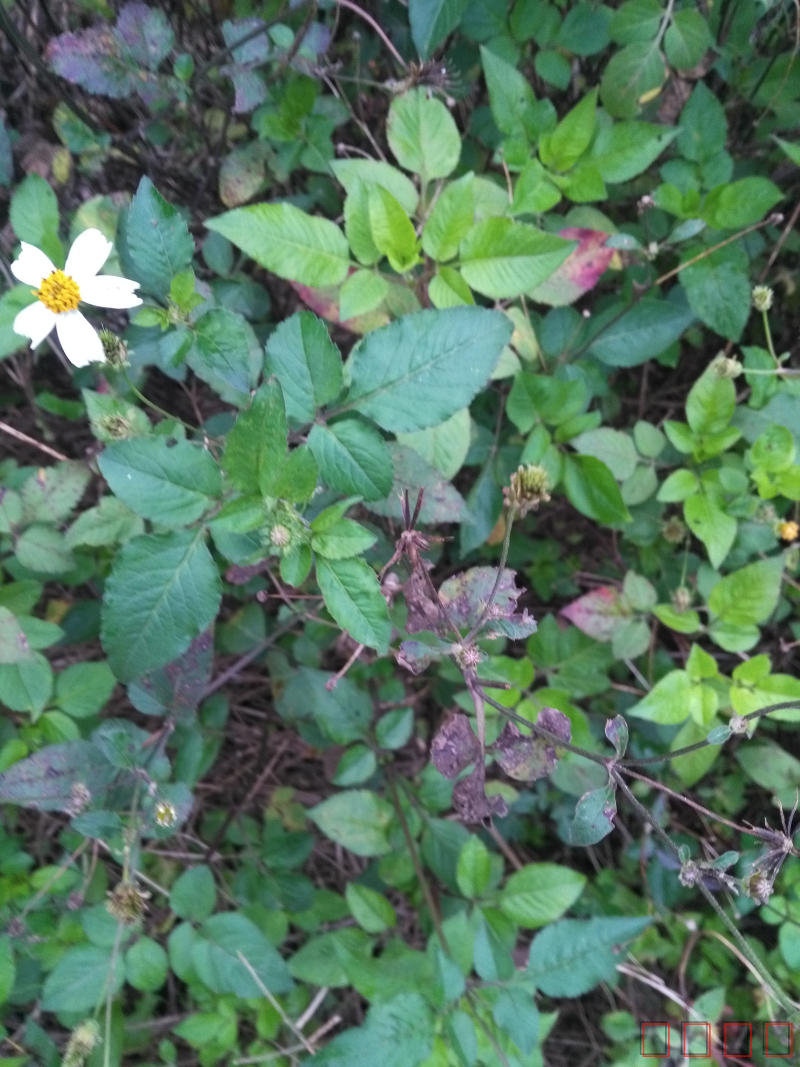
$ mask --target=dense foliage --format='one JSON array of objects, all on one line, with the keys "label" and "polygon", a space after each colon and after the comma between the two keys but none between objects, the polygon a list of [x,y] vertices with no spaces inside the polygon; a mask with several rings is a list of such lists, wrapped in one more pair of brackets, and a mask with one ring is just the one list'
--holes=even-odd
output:
[{"label": "dense foliage", "polygon": [[796,357],[800,94],[798,10],[787,0],[730,0],[699,6],[679,0],[413,0],[361,5],[351,0],[202,0],[189,4],[5,2],[0,6],[0,218],[0,407],[0,803],[0,1067],[220,1064],[435,1067],[637,1064],[662,1047],[765,1062],[800,1020],[800,868],[792,836],[798,787],[800,406]]}]

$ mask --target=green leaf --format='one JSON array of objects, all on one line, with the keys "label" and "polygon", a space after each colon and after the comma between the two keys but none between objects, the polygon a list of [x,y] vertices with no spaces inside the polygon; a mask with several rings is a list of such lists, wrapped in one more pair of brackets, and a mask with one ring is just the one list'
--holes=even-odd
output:
[{"label": "green leaf", "polygon": [[421,59],[428,59],[441,42],[458,26],[461,16],[469,4],[469,0],[409,0],[408,11],[412,40]]},{"label": "green leaf", "polygon": [[387,836],[387,831],[393,817],[393,810],[388,802],[373,792],[365,790],[349,790],[334,794],[307,812],[309,816],[326,836],[336,843],[360,856],[374,856],[387,854],[392,847]]},{"label": "green leaf", "polygon": [[546,167],[564,172],[570,169],[584,153],[591,142],[595,130],[596,116],[597,89],[593,89],[584,96],[582,100],[569,111],[552,132],[544,134],[540,139],[538,148],[541,161]]},{"label": "green leaf", "polygon": [[363,744],[357,744],[345,750],[340,759],[332,776],[333,784],[343,787],[362,784],[372,778],[377,769],[377,759],[372,750]]},{"label": "green leaf", "polygon": [[392,194],[380,186],[371,186],[368,190],[368,215],[372,239],[379,252],[387,257],[393,270],[401,274],[407,272],[418,260],[416,236],[412,222]]},{"label": "green leaf", "polygon": [[116,680],[107,664],[103,662],[92,663],[86,662],[69,665],[58,674],[56,681],[56,700],[60,708],[73,718],[87,718],[98,714],[108,701],[116,684]]},{"label": "green leaf", "polygon": [[471,835],[461,848],[458,859],[456,870],[456,880],[459,890],[465,898],[472,900],[482,896],[488,888],[491,875],[491,855],[482,841],[475,835]]},{"label": "green leaf", "polygon": [[339,315],[342,322],[373,310],[380,305],[389,292],[389,285],[384,277],[370,270],[358,270],[347,277],[340,291]]},{"label": "green leaf", "polygon": [[614,54],[605,69],[600,86],[601,99],[608,112],[617,119],[633,119],[642,105],[658,94],[667,78],[668,70],[663,56],[654,39],[633,41]]},{"label": "green leaf", "polygon": [[460,247],[461,273],[470,287],[483,295],[496,299],[511,298],[533,289],[550,277],[576,246],[576,242],[546,233],[529,224],[516,222],[506,218],[490,218],[477,223],[465,234]]},{"label": "green leaf", "polygon": [[761,787],[773,793],[788,793],[800,787],[800,760],[783,749],[776,742],[768,741],[741,745],[735,752],[736,759],[746,774]]},{"label": "green leaf", "polygon": [[452,479],[461,468],[469,450],[471,434],[471,421],[468,409],[464,408],[436,427],[407,434],[398,434],[397,438],[399,443],[411,448],[436,469],[447,479]]},{"label": "green leaf", "polygon": [[717,568],[721,565],[731,548],[737,532],[737,521],[722,510],[711,496],[702,490],[686,498],[684,505],[684,519],[692,532],[706,547],[712,567]]},{"label": "green leaf", "polygon": [[408,215],[413,215],[417,207],[419,196],[413,182],[399,170],[390,164],[383,161],[368,159],[343,159],[331,161],[329,165],[340,182],[348,193],[352,192],[357,183],[367,186],[379,185],[389,191]]},{"label": "green leaf", "polygon": [[191,961],[198,978],[210,991],[221,994],[229,993],[242,998],[262,998],[264,987],[272,993],[282,993],[290,990],[293,984],[285,963],[277,951],[254,922],[237,912],[226,912],[213,915],[204,922],[199,930],[200,935],[191,946]]},{"label": "green leaf", "polygon": [[588,517],[604,524],[611,525],[630,521],[631,517],[624,503],[618,486],[607,466],[594,456],[564,455],[563,483],[565,492],[572,505],[580,512]]},{"label": "green leaf", "polygon": [[243,316],[226,308],[212,308],[198,319],[195,325],[192,345],[186,357],[186,362],[198,376],[215,390],[222,399],[239,407],[245,406],[258,381],[263,361],[260,345],[252,328]]},{"label": "green leaf", "polygon": [[448,183],[436,201],[422,231],[422,247],[425,253],[440,264],[452,259],[457,255],[459,244],[473,223],[475,209],[473,192],[474,174],[469,172],[455,181]]},{"label": "green leaf", "polygon": [[681,502],[699,491],[700,485],[697,475],[691,470],[684,468],[680,468],[671,473],[665,480],[660,487],[657,494],[657,499],[662,502]]},{"label": "green leaf", "polygon": [[34,652],[31,658],[17,663],[0,663],[0,701],[13,711],[33,713],[35,717],[42,711],[49,701],[53,687],[53,672],[49,662],[40,652]]},{"label": "green leaf", "polygon": [[604,180],[610,183],[626,182],[645,171],[671,143],[678,134],[677,129],[636,121],[623,122],[605,124],[598,132],[589,158]]},{"label": "green leaf", "polygon": [[428,296],[433,307],[441,310],[456,307],[476,304],[474,296],[461,275],[454,267],[440,266],[434,276],[428,284]]},{"label": "green leaf", "polygon": [[120,257],[126,274],[139,281],[143,291],[165,302],[173,276],[190,265],[193,257],[194,243],[185,220],[175,207],[162,197],[148,177],[142,177],[132,202],[123,217],[119,246]]},{"label": "green leaf", "polygon": [[394,909],[387,899],[381,894],[370,888],[353,882],[348,882],[346,887],[345,894],[351,913],[360,927],[369,933],[380,933],[396,925],[396,914]]},{"label": "green leaf", "polygon": [[339,285],[346,276],[350,265],[348,243],[340,229],[328,219],[309,215],[291,203],[262,203],[234,209],[207,221],[207,228],[224,236],[263,267],[283,278],[316,287]]},{"label": "green leaf", "polygon": [[209,867],[200,864],[183,872],[172,885],[170,892],[170,906],[173,912],[181,918],[194,922],[201,922],[206,919],[213,913],[216,902],[216,889],[213,875]]},{"label": "green leaf", "polygon": [[687,8],[674,13],[671,23],[665,34],[664,45],[667,58],[670,64],[678,70],[688,70],[698,65],[712,42],[711,32],[705,20],[699,11]]},{"label": "green leaf", "polygon": [[537,934],[531,947],[527,972],[536,982],[538,988],[549,997],[578,997],[592,989],[601,981],[613,982],[616,975],[616,964],[626,951],[624,942],[638,936],[652,921],[649,916],[618,918],[596,918],[588,920],[562,920]]},{"label": "green leaf", "polygon": [[535,120],[537,102],[530,85],[521,72],[495,52],[485,46],[480,46],[481,61],[488,91],[492,116],[497,127],[503,134],[529,141],[533,140],[537,132]]},{"label": "green leaf", "polygon": [[689,698],[692,683],[686,671],[680,670],[673,670],[660,679],[645,697],[628,709],[627,714],[638,716],[657,723],[671,725],[684,722],[689,714]]},{"label": "green leaf", "polygon": [[687,422],[696,435],[721,433],[729,424],[736,405],[736,391],[733,381],[718,374],[713,366],[709,366],[693,385],[687,397],[686,408]]},{"label": "green leaf", "polygon": [[58,235],[59,225],[59,212],[57,198],[49,183],[37,174],[28,174],[18,185],[12,196],[9,211],[9,220],[18,239],[31,244],[42,250],[57,266],[63,263],[63,247]]},{"label": "green leaf", "polygon": [[[0,1004],[4,1004],[14,986],[16,975],[16,969],[12,945],[10,937],[3,934],[0,938]],[[23,1067],[27,1057],[21,1057],[18,1067]]]},{"label": "green leaf", "polygon": [[257,489],[264,495],[279,495],[271,492],[282,473],[281,468],[286,459],[287,449],[287,429],[282,390],[277,382],[267,380],[253,397],[250,407],[239,415],[227,438],[222,464],[231,482],[244,493],[252,493]]},{"label": "green leaf", "polygon": [[424,498],[418,519],[421,524],[435,524],[447,522],[462,522],[470,516],[465,502],[458,490],[416,452],[394,441],[389,447],[394,475],[391,491],[384,501],[368,503],[369,509],[377,514],[402,521],[402,502],[407,491],[411,501],[415,501],[420,490],[424,490]]},{"label": "green leaf", "polygon": [[118,441],[108,445],[98,460],[100,470],[115,495],[137,514],[165,526],[176,527],[187,525],[199,518],[221,494],[221,480],[218,466],[208,451],[185,440],[178,440],[170,444],[167,438],[160,436],[135,438]]},{"label": "green leaf", "polygon": [[331,340],[325,324],[310,312],[301,310],[280,323],[270,336],[266,345],[266,364],[268,371],[276,376],[282,388],[288,417],[302,423],[313,422],[316,409],[335,400],[342,388],[341,356],[337,347]]},{"label": "green leaf", "polygon": [[329,559],[343,559],[361,555],[375,543],[376,536],[356,521],[343,517],[322,529],[315,529],[315,523],[323,516],[319,516],[312,523],[311,547],[319,555]]},{"label": "green leaf", "polygon": [[457,1009],[448,1015],[445,1023],[449,1046],[453,1049],[461,1067],[476,1067],[478,1052],[478,1043],[473,1018],[465,1011]]},{"label": "green leaf", "polygon": [[[620,316],[618,305],[601,314],[594,326],[597,332],[589,347],[589,352],[607,365],[619,367],[635,366],[659,355],[678,339],[687,327],[696,320],[681,290],[676,290],[676,298],[666,299],[643,298]],[[603,325],[603,318],[608,318],[608,326]]]},{"label": "green leaf", "polygon": [[489,378],[512,331],[512,323],[500,313],[480,308],[454,308],[442,311],[426,310],[405,316],[371,333],[355,347],[349,361],[351,387],[345,403],[372,419],[385,430],[396,433],[414,431],[437,425],[470,403]]},{"label": "green leaf", "polygon": [[714,252],[681,270],[679,278],[692,310],[708,327],[729,340],[738,341],[746,324],[750,311],[750,284],[746,259],[724,248]]},{"label": "green leaf", "polygon": [[355,417],[346,417],[326,426],[315,423],[307,441],[319,466],[320,476],[324,484],[343,493],[357,494],[368,501],[384,500],[392,488],[392,457],[385,440],[371,424]]},{"label": "green leaf", "polygon": [[26,521],[49,521],[57,523],[66,518],[79,502],[90,479],[90,472],[84,464],[69,461],[38,470],[35,477],[28,477],[21,491]]},{"label": "green leaf", "polygon": [[158,943],[148,937],[140,937],[125,953],[124,960],[126,980],[133,988],[143,992],[153,992],[161,988],[166,980],[168,969],[168,960],[166,952]]},{"label": "green leaf", "polygon": [[74,568],[75,560],[68,550],[64,535],[50,525],[36,523],[31,525],[17,538],[14,553],[19,564],[30,571],[44,575],[62,574]]},{"label": "green leaf", "polygon": [[570,440],[571,445],[581,454],[594,456],[605,464],[618,481],[623,481],[632,474],[637,464],[637,454],[631,437],[627,434],[609,427],[601,427],[581,433]]},{"label": "green leaf", "polygon": [[121,549],[115,560],[105,588],[102,618],[102,641],[111,667],[118,679],[127,682],[174,659],[184,651],[195,637],[209,626],[216,616],[221,598],[221,583],[218,571],[200,531],[174,531],[169,533],[145,535],[135,538]]},{"label": "green leaf", "polygon": [[366,737],[372,716],[372,703],[368,695],[347,677],[340,679],[334,689],[328,689],[326,685],[330,678],[330,673],[302,666],[295,669],[279,695],[276,702],[279,713],[286,722],[299,725],[301,732],[304,721],[312,719],[316,728],[337,745],[346,745]]},{"label": "green leaf", "polygon": [[361,559],[328,560],[319,557],[316,569],[317,579],[326,607],[339,626],[346,630],[355,641],[386,654],[391,634],[391,627],[386,604],[374,571]]},{"label": "green leaf", "polygon": [[684,158],[698,162],[711,158],[724,150],[727,138],[727,123],[723,106],[704,81],[699,80],[680,115],[680,130],[677,142],[678,149]]},{"label": "green leaf", "polygon": [[525,1056],[529,1056],[536,1046],[539,1038],[539,1014],[535,1001],[527,990],[510,985],[500,990],[495,1000],[492,1014],[494,1021],[501,1031],[507,1034]]},{"label": "green leaf", "polygon": [[44,1011],[53,1012],[84,1013],[94,1010],[102,1000],[106,991],[113,997],[120,990],[125,979],[125,967],[120,956],[112,957],[112,949],[86,945],[67,948],[45,980],[42,992],[41,1006]]},{"label": "green leaf", "polygon": [[400,165],[406,170],[420,175],[423,185],[436,178],[446,177],[456,168],[461,154],[461,138],[454,120],[445,106],[438,98],[428,95],[425,89],[420,87],[394,97],[390,106],[386,130],[386,134],[390,149]]},{"label": "green leaf", "polygon": [[524,928],[534,928],[554,922],[579,898],[586,884],[586,876],[569,868],[549,863],[537,863],[527,865],[509,877],[500,895],[500,906],[504,914]]},{"label": "green leaf", "polygon": [[782,199],[784,194],[772,181],[764,177],[753,176],[717,186],[708,193],[702,206],[701,217],[714,229],[736,229],[747,226],[760,220]]},{"label": "green leaf", "polygon": [[745,626],[765,623],[774,610],[779,598],[783,573],[783,557],[779,555],[768,559],[756,561],[722,578],[712,589],[708,601],[709,609],[726,623],[735,626]]},{"label": "green leaf", "polygon": [[411,708],[397,708],[388,712],[380,718],[376,724],[375,731],[376,742],[381,748],[393,750],[401,748],[410,740],[414,727],[414,716]]}]

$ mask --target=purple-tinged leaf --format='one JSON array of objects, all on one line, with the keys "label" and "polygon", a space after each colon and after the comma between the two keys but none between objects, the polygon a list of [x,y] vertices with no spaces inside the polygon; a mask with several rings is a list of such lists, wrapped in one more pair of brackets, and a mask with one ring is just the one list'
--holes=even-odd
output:
[{"label": "purple-tinged leaf", "polygon": [[448,715],[433,738],[431,745],[431,760],[439,772],[448,779],[454,779],[463,770],[482,756],[479,742],[466,715],[455,712]]},{"label": "purple-tinged leaf", "polygon": [[121,99],[135,92],[135,72],[120,56],[120,45],[109,25],[100,25],[74,33],[65,33],[51,39],[44,55],[54,71],[68,81],[81,87],[91,94]]},{"label": "purple-tinged leaf", "polygon": [[559,612],[583,632],[599,641],[610,641],[615,633],[631,616],[631,610],[627,599],[620,590],[612,586],[601,586],[580,597]]},{"label": "purple-tinged leaf", "polygon": [[[195,638],[184,653],[169,664],[138,679],[135,686],[147,696],[146,713],[171,714],[178,720],[192,719],[210,677],[213,663],[213,628],[208,628]],[[136,705],[141,712],[145,710],[139,701]]]},{"label": "purple-tinged leaf", "polygon": [[[231,55],[236,65],[241,66],[247,64],[262,64],[270,57],[272,49],[266,24],[256,16],[235,20],[225,20],[222,24],[222,34],[226,45],[231,51]],[[257,32],[263,26],[263,32]]]},{"label": "purple-tinged leaf", "polygon": [[400,646],[396,656],[398,664],[415,675],[423,673],[434,659],[432,648],[418,641],[403,641]]},{"label": "purple-tinged leaf", "polygon": [[613,745],[618,759],[623,757],[627,748],[629,736],[628,726],[626,721],[621,715],[617,715],[612,719],[607,719],[605,726],[605,736]]},{"label": "purple-tinged leaf", "polygon": [[[473,626],[484,612],[497,578],[497,569],[492,567],[476,567],[454,576],[443,583],[439,590],[439,596],[450,617],[457,626],[467,628]],[[516,612],[517,601],[524,590],[517,588],[515,584],[516,571],[505,569],[497,586],[484,623],[484,629],[513,637],[531,635],[536,629],[536,623],[526,610],[521,613]]]},{"label": "purple-tinged leaf", "polygon": [[507,814],[508,808],[504,798],[498,795],[487,797],[485,790],[485,769],[481,763],[472,773],[455,784],[453,791],[453,806],[456,814],[464,823],[484,823],[494,817],[502,817]]},{"label": "purple-tinged leaf", "polygon": [[174,42],[174,34],[162,10],[158,8],[152,8],[141,2],[127,3],[121,10],[114,31],[114,35],[127,52],[132,60],[146,69],[154,72],[172,49]]},{"label": "purple-tinged leaf", "polygon": [[62,811],[76,815],[110,784],[117,772],[97,746],[87,741],[77,740],[47,746],[38,752],[14,764],[0,776],[0,802],[12,803],[45,811]]},{"label": "purple-tinged leaf", "polygon": [[[508,721],[490,750],[497,763],[508,776],[520,781],[534,781],[552,774],[557,764],[555,745],[553,741],[535,734],[523,735],[514,723]],[[536,724],[568,742],[571,736],[571,727],[569,719],[557,709],[546,707],[540,711]]]}]

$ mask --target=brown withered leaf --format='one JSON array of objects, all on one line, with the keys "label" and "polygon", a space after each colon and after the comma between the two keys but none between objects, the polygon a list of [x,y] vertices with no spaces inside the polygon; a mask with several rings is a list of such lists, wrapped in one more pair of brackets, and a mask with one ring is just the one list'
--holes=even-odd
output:
[{"label": "brown withered leaf", "polygon": [[481,757],[481,751],[479,742],[466,715],[454,711],[448,715],[434,736],[431,745],[431,759],[434,765],[443,776],[449,779],[456,778],[461,771]]},{"label": "brown withered leaf", "polygon": [[[449,616],[458,627],[471,628],[482,615],[494,587],[497,576],[497,567],[475,567],[455,575],[443,583],[439,590],[439,597]],[[531,635],[536,629],[536,623],[526,610],[520,613],[516,611],[517,602],[524,590],[517,588],[515,583],[516,571],[506,568],[502,573],[484,622],[482,629],[503,634],[514,639],[520,639]]]},{"label": "brown withered leaf", "polygon": [[408,611],[406,629],[409,634],[424,631],[440,632],[445,624],[445,619],[440,604],[433,599],[429,581],[423,569],[425,563],[421,561],[414,568],[402,588]]},{"label": "brown withered leaf", "polygon": [[485,770],[481,763],[472,773],[456,783],[453,792],[453,806],[456,814],[464,823],[485,823],[495,817],[504,817],[509,809],[504,799],[499,795],[488,797],[485,791]]}]

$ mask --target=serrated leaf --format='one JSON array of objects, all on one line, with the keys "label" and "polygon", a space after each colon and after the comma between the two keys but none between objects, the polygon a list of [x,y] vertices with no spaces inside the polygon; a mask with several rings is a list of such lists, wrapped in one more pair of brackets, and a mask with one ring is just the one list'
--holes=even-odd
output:
[{"label": "serrated leaf", "polygon": [[466,233],[460,244],[461,274],[470,287],[483,295],[496,299],[511,298],[534,289],[550,277],[577,245],[573,242],[544,232],[529,224],[516,222],[506,218],[490,218],[477,223]]},{"label": "serrated leaf", "polygon": [[422,88],[418,87],[394,98],[390,106],[386,129],[386,134],[390,149],[401,166],[410,172],[419,174],[424,185],[432,179],[446,177],[456,168],[461,152],[461,138],[454,120],[445,106],[438,98],[431,96]]},{"label": "serrated leaf", "polygon": [[512,323],[500,313],[480,308],[454,308],[442,311],[426,310],[405,316],[370,334],[355,347],[349,362],[351,385],[345,404],[372,419],[385,430],[396,433],[414,431],[437,425],[470,403],[489,378],[512,331]]},{"label": "serrated leaf", "polygon": [[580,896],[586,883],[586,877],[570,868],[549,863],[537,863],[527,865],[510,876],[501,892],[499,900],[503,913],[524,928],[534,928],[551,923],[562,915]]},{"label": "serrated leaf", "polygon": [[667,78],[667,67],[663,56],[654,39],[631,42],[614,54],[605,69],[600,88],[602,102],[610,114],[616,118],[629,119],[636,115],[643,104],[658,94]]},{"label": "serrated leaf", "polygon": [[192,943],[191,962],[200,981],[213,992],[221,994],[233,994],[241,998],[263,997],[263,987],[274,993],[287,992],[293,984],[284,960],[256,924],[243,915],[235,912],[222,912],[208,918],[199,929],[200,936]]},{"label": "serrated leaf", "polygon": [[224,236],[263,267],[283,278],[314,287],[339,285],[347,275],[350,263],[348,243],[340,229],[328,219],[310,215],[290,203],[262,203],[238,208],[208,220],[207,228]]},{"label": "serrated leaf", "polygon": [[436,201],[432,210],[426,221],[422,234],[422,246],[426,254],[441,264],[453,258],[457,255],[460,242],[473,224],[474,218],[473,173],[469,172],[458,179],[447,184]]},{"label": "serrated leaf", "polygon": [[320,476],[325,485],[344,493],[358,494],[366,501],[384,500],[391,490],[393,473],[392,455],[384,439],[372,425],[358,418],[346,417],[325,426],[316,423],[309,434],[308,443],[319,466]]},{"label": "serrated leaf", "polygon": [[242,408],[249,400],[250,394],[257,384],[263,361],[261,349],[253,329],[243,316],[226,308],[212,308],[200,317],[195,325],[193,343],[186,357],[186,362],[199,377],[213,388],[223,400]]},{"label": "serrated leaf", "polygon": [[775,609],[780,593],[783,571],[783,558],[779,555],[769,559],[756,561],[722,578],[712,589],[708,601],[710,610],[721,617],[726,623],[736,626],[745,626],[764,623]]},{"label": "serrated leaf", "polygon": [[140,282],[142,290],[164,301],[173,277],[191,264],[194,248],[194,243],[185,220],[175,207],[163,198],[148,177],[142,177],[133,200],[123,218],[119,251],[126,274]]},{"label": "serrated leaf", "polygon": [[393,810],[388,802],[373,792],[365,790],[348,790],[335,794],[308,811],[308,815],[326,836],[336,843],[360,856],[385,855],[392,848],[386,833],[393,818]]},{"label": "serrated leaf", "polygon": [[329,164],[336,177],[349,194],[357,183],[362,183],[367,186],[378,185],[388,190],[409,215],[413,215],[417,206],[419,195],[412,181],[398,169],[384,161],[369,159],[344,159],[332,160]]},{"label": "serrated leaf", "polygon": [[705,545],[711,563],[714,568],[719,568],[731,549],[737,530],[737,520],[721,510],[717,503],[706,493],[702,491],[689,496],[684,503],[684,517],[692,533]]},{"label": "serrated leaf", "polygon": [[170,444],[167,438],[160,436],[129,439],[110,443],[98,459],[98,464],[113,493],[137,514],[165,526],[180,527],[194,522],[212,505],[221,492],[220,470],[209,452],[185,440],[179,440]]},{"label": "serrated leaf", "polygon": [[590,990],[601,981],[613,981],[617,962],[625,951],[624,942],[638,936],[652,921],[650,917],[596,918],[588,920],[563,920],[538,933],[532,944],[527,972],[536,982],[538,988],[549,997],[577,997]]},{"label": "serrated leaf", "polygon": [[134,539],[122,548],[116,558],[105,588],[102,618],[102,640],[111,668],[120,681],[129,681],[176,658],[188,647],[193,638],[208,627],[216,616],[221,596],[221,584],[217,568],[199,531],[174,531],[169,533],[145,535]]},{"label": "serrated leaf", "polygon": [[89,741],[75,740],[45,746],[42,750],[14,764],[0,776],[0,800],[44,811],[68,811],[76,802],[75,785],[79,782],[89,793],[90,798],[99,796],[117,774],[116,769],[108,762],[99,748]]},{"label": "serrated leaf", "polygon": [[468,6],[469,0],[410,0],[408,7],[409,21],[412,39],[419,55],[423,60],[428,58],[443,40],[456,28],[463,13]]},{"label": "serrated leaf", "polygon": [[383,654],[387,651],[391,633],[391,627],[386,604],[374,571],[361,559],[343,559],[333,560],[318,558],[316,570],[317,579],[327,609],[338,624],[349,633],[354,640],[377,650]]},{"label": "serrated leaf", "polygon": [[101,948],[91,944],[68,947],[44,982],[41,1002],[43,1010],[50,1012],[69,1012],[82,1014],[93,1010],[107,991],[109,996],[114,996],[125,982],[125,971],[123,959],[113,955],[111,947]]},{"label": "serrated leaf", "polygon": [[[601,321],[595,323],[596,334],[589,347],[590,353],[609,366],[624,367],[635,366],[659,355],[678,339],[681,335],[695,320],[695,314],[679,289],[679,298],[663,299],[644,298],[620,315],[621,308],[617,306],[597,318]],[[603,325],[604,316],[608,316],[608,326]]]},{"label": "serrated leaf", "polygon": [[[19,184],[12,195],[9,210],[9,220],[18,239],[34,245],[43,251],[57,264],[63,261],[63,247],[58,235],[59,227],[59,212],[57,198],[48,182],[37,174],[29,174]],[[25,292],[29,303],[30,293],[29,287]]]},{"label": "serrated leaf", "polygon": [[609,525],[628,522],[631,517],[622,499],[619,488],[607,466],[595,457],[583,455],[565,455],[563,481],[564,489],[571,504],[579,511],[588,517]]}]

